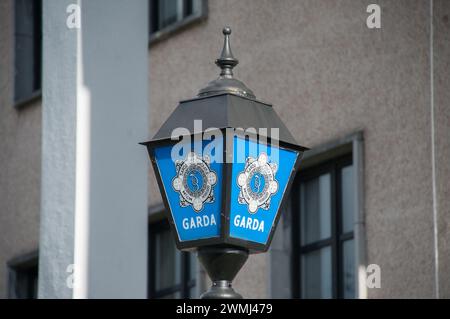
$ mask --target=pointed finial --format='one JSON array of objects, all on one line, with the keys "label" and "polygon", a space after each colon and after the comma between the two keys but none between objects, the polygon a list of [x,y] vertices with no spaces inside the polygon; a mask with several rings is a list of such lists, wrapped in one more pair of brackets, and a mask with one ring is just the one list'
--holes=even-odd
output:
[{"label": "pointed finial", "polygon": [[254,94],[244,83],[233,77],[232,69],[240,62],[234,57],[231,51],[229,37],[231,33],[231,28],[228,27],[223,28],[224,40],[224,45],[220,57],[215,62],[217,66],[221,68],[220,76],[216,79],[208,83],[208,85],[199,91],[198,96],[202,97],[226,93],[240,96],[252,99],[256,98]]},{"label": "pointed finial", "polygon": [[215,61],[216,65],[222,69],[220,75],[224,77],[231,78],[234,76],[232,70],[239,62],[233,55],[231,50],[229,37],[231,33],[231,28],[227,26],[223,28],[224,40],[224,44],[220,58]]}]

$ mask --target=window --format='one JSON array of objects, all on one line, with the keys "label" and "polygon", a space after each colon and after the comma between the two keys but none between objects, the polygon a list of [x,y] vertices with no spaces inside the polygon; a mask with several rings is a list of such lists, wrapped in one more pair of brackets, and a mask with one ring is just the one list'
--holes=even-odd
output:
[{"label": "window", "polygon": [[180,252],[176,247],[173,236],[170,231],[168,222],[165,220],[150,225],[149,232],[149,285],[148,290],[149,294],[149,298],[189,298],[196,297],[195,289],[196,267],[196,256],[192,253]]},{"label": "window", "polygon": [[354,233],[353,229],[355,209],[354,204],[355,188],[353,176],[354,172],[351,156],[346,156],[319,166],[301,171],[296,179],[292,197],[293,212],[299,212],[293,214],[293,245],[294,259],[293,266],[294,284],[293,291],[295,297],[308,298],[355,298],[355,278]]},{"label": "window", "polygon": [[9,297],[13,299],[37,299],[38,283],[38,252],[33,252],[33,253],[18,257],[8,262],[9,276]]},{"label": "window", "polygon": [[14,92],[14,99],[16,104],[32,98],[38,94],[41,88],[41,46],[42,4],[41,0],[15,0],[15,72],[14,77],[15,81]]},{"label": "window", "polygon": [[161,39],[173,32],[193,22],[201,20],[206,14],[206,0],[150,0],[149,5],[149,20],[150,42]]}]

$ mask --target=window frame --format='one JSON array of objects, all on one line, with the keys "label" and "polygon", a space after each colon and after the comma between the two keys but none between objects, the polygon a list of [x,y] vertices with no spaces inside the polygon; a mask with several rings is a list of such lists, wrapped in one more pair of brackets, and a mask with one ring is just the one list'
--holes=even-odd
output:
[{"label": "window frame", "polygon": [[19,275],[20,275],[31,270],[37,272],[36,275],[38,281],[39,279],[38,275],[39,271],[38,267],[39,261],[39,254],[37,250],[17,257],[12,259],[7,262],[8,276],[8,298],[13,299],[24,299],[24,298],[23,295],[27,295],[25,299],[31,299],[30,294],[31,288],[30,286],[31,282],[29,281],[23,286],[24,282],[20,282],[18,279]]},{"label": "window frame", "polygon": [[[354,218],[354,227],[355,279],[355,298],[363,299],[367,298],[368,289],[366,283],[367,274],[364,270],[367,265],[367,248],[365,218],[365,161],[364,150],[365,146],[364,137],[364,132],[361,130],[357,130],[346,135],[337,137],[336,139],[325,141],[319,144],[313,145],[311,149],[304,153],[298,174],[300,174],[308,168],[319,165],[329,160],[348,154],[352,154],[354,170],[353,178],[355,185],[355,194],[354,203],[355,207]],[[291,204],[292,200],[287,200],[286,206],[281,213],[282,214],[270,248],[268,252],[269,292],[269,298],[293,298],[292,289],[292,275],[294,270],[292,267],[293,256],[292,229],[292,216],[298,212],[293,211]]]},{"label": "window frame", "polygon": [[[321,164],[305,169],[295,177],[293,190],[291,199],[292,210],[297,213],[292,214],[292,280],[292,293],[294,298],[302,298],[302,275],[301,258],[303,254],[309,253],[327,247],[331,247],[331,258],[332,298],[342,299],[344,294],[343,267],[343,243],[348,240],[355,240],[355,229],[345,233],[342,232],[342,219],[343,215],[341,201],[342,197],[341,174],[343,168],[353,164],[352,154],[348,154],[327,161]],[[301,184],[318,177],[329,172],[331,179],[331,236],[325,239],[321,239],[305,245],[301,244],[301,198],[300,194],[301,190]],[[355,269],[355,283],[357,280],[356,267]],[[358,295],[355,287],[355,298]]]},{"label": "window frame", "polygon": [[33,39],[36,50],[34,58],[38,65],[33,70],[33,75],[32,73],[34,84],[38,83],[37,88],[32,91],[29,95],[17,98],[16,95],[16,85],[17,85],[15,73],[17,56],[16,51],[16,7],[18,3],[14,2],[12,8],[13,12],[12,16],[13,16],[13,52],[13,94],[12,94],[14,106],[19,109],[41,98],[42,96],[42,82],[43,64],[42,60],[43,54],[42,50],[43,44],[42,45],[43,37],[43,4],[42,0],[32,0],[38,2],[38,7],[37,18],[34,22],[34,28],[39,28],[38,35]]},{"label": "window frame", "polygon": [[203,21],[207,18],[208,12],[208,5],[207,0],[199,0],[200,2],[199,8],[198,12],[192,11],[194,12],[190,15],[163,28],[154,32],[151,31],[152,27],[152,9],[151,0],[149,0],[149,8],[148,12],[149,16],[148,32],[149,36],[149,47],[150,47],[159,42],[166,39],[172,35],[181,31],[192,25]]},{"label": "window frame", "polygon": [[186,252],[180,251],[181,257],[181,270],[180,279],[181,283],[161,290],[155,290],[155,281],[156,271],[154,266],[156,260],[155,251],[156,251],[155,247],[156,243],[155,236],[159,233],[167,231],[170,232],[170,227],[166,218],[150,223],[149,223],[148,246],[148,298],[161,298],[168,295],[179,292],[181,299],[191,298],[190,293],[191,289],[196,286],[196,278],[190,278],[191,268],[192,266],[190,262],[190,253]]}]

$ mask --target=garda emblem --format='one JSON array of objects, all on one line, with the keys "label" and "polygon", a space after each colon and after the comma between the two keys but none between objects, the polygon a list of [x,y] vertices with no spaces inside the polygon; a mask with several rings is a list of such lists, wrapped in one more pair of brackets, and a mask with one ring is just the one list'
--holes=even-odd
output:
[{"label": "garda emblem", "polygon": [[184,160],[178,160],[175,162],[177,175],[172,179],[172,186],[175,191],[179,193],[180,197],[180,206],[185,207],[192,205],[195,212],[199,212],[203,209],[204,203],[210,203],[214,202],[213,187],[217,181],[217,176],[215,172],[210,169],[210,158],[207,156],[202,157],[191,151]]},{"label": "garda emblem", "polygon": [[277,192],[278,188],[278,183],[275,179],[275,175],[277,170],[277,163],[268,163],[268,157],[266,153],[261,153],[258,158],[248,157],[245,164],[245,169],[238,175],[237,182],[240,188],[240,191],[238,199],[239,204],[247,204],[249,213],[254,214],[260,208],[267,210],[269,209],[270,205],[271,196]]}]

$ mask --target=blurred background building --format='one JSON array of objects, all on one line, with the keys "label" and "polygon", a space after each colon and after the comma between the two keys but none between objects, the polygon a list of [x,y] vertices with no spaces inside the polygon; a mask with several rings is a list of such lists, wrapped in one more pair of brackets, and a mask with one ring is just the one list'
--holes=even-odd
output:
[{"label": "blurred background building", "polygon": [[[206,83],[219,75],[214,62],[222,46],[222,26],[232,26],[231,41],[233,52],[240,62],[234,75],[252,89],[257,98],[271,103],[298,141],[310,148],[295,181],[290,200],[269,253],[251,256],[235,281],[236,290],[249,298],[450,298],[450,165],[450,2],[443,0],[281,0],[224,1],[212,0],[143,0],[132,2],[110,1],[0,0],[0,298],[50,297],[69,297],[73,295],[69,287],[58,290],[55,286],[64,286],[77,252],[63,253],[63,246],[53,245],[55,238],[68,239],[68,247],[76,246],[82,224],[77,224],[77,208],[66,215],[64,192],[55,197],[61,205],[53,208],[46,186],[55,187],[66,169],[52,165],[65,158],[48,159],[58,150],[64,155],[66,146],[51,138],[55,123],[65,122],[70,114],[53,112],[62,83],[67,82],[67,96],[78,96],[70,110],[79,110],[83,102],[78,81],[79,68],[67,79],[72,57],[57,60],[59,45],[76,56],[73,65],[84,66],[84,85],[90,89],[91,104],[97,111],[89,122],[94,135],[90,141],[100,147],[91,153],[90,203],[97,200],[101,204],[89,206],[90,216],[98,216],[89,225],[89,244],[105,254],[105,258],[89,258],[85,297],[196,298],[207,286],[207,280],[194,255],[177,251],[164,216],[164,209],[151,168],[147,180],[148,190],[121,178],[109,179],[111,172],[132,170],[126,157],[97,175],[95,169],[103,166],[104,131],[122,130],[125,141],[141,142],[154,133],[181,100],[194,97]],[[123,183],[130,193],[145,194],[145,198],[127,197],[130,202],[144,203],[149,209],[125,227],[129,207],[118,207],[114,219],[104,213],[103,201],[111,201],[111,212],[118,206],[113,196],[95,192],[98,182],[109,187]],[[72,2],[81,6],[81,28],[76,32],[63,25],[71,12],[65,10]],[[365,22],[372,13],[365,11],[372,2],[381,8],[381,28],[369,28]],[[378,265],[381,272],[380,288],[367,286],[367,265]],[[99,286],[112,291],[121,287],[109,282],[123,276],[124,282],[135,282],[121,294],[103,293]],[[127,148],[140,163],[148,163],[146,151],[136,146]],[[145,114],[145,130],[132,131],[133,123]],[[127,266],[125,250],[141,241]],[[92,271],[99,264],[119,272]],[[127,234],[136,234],[126,249]],[[73,144],[82,139],[74,129]],[[77,147],[67,158],[80,156]],[[78,174],[79,164],[67,174]],[[64,254],[64,262],[53,262]],[[127,112],[127,100],[134,106]],[[127,72],[138,77],[126,79]],[[99,56],[103,46],[107,56]],[[118,97],[122,104],[113,106]],[[120,241],[115,252],[115,238]]]}]

